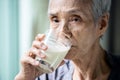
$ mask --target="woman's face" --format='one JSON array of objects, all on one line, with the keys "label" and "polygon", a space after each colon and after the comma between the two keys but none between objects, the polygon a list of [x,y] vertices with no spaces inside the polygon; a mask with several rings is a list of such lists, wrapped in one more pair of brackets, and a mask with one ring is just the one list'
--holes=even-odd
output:
[{"label": "woman's face", "polygon": [[68,59],[73,59],[73,58],[81,56],[87,54],[92,48],[93,50],[93,47],[96,43],[99,37],[98,36],[97,32],[97,28],[94,22],[93,17],[91,10],[90,3],[88,1],[86,2],[82,0],[51,0],[50,4],[49,5],[48,13],[50,22],[50,27],[54,29],[58,33],[55,33],[59,35],[57,36],[64,39],[64,38],[67,38],[66,37],[72,41],[72,46],[67,56],[65,57]]}]

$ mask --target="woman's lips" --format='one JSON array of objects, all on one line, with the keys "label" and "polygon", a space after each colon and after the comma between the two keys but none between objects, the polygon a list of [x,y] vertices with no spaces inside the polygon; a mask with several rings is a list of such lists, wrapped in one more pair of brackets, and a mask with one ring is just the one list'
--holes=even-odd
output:
[{"label": "woman's lips", "polygon": [[71,48],[74,48],[78,46],[72,45]]}]

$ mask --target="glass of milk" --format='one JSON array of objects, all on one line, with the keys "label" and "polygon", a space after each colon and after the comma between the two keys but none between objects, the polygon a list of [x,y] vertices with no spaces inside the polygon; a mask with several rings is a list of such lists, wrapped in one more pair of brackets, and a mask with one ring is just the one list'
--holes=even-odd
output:
[{"label": "glass of milk", "polygon": [[49,48],[45,51],[41,51],[43,52],[41,53],[46,55],[46,58],[45,59],[41,59],[41,58],[36,56],[36,58],[35,59],[40,62],[40,64],[38,68],[40,70],[45,73],[49,73],[54,71],[59,65],[62,61],[70,49],[71,48],[71,44],[70,40],[65,39],[63,40],[61,39],[57,40],[57,36],[56,38],[54,31],[51,29],[45,39],[44,42],[48,47]]}]

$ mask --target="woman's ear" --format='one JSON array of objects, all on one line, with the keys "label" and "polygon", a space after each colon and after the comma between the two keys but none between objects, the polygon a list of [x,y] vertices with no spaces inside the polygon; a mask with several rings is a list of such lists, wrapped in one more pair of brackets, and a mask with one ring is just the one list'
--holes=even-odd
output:
[{"label": "woman's ear", "polygon": [[108,27],[109,17],[109,13],[105,13],[105,14],[101,16],[98,22],[98,26],[97,30],[98,28],[98,33],[99,37],[103,36],[103,35],[106,31]]}]

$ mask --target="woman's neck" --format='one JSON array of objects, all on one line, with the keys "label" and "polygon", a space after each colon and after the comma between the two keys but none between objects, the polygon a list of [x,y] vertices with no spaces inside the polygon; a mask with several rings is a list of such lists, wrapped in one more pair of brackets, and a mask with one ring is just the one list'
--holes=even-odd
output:
[{"label": "woman's neck", "polygon": [[105,52],[101,47],[99,48],[97,49],[99,50],[94,50],[94,53],[92,50],[92,53],[87,53],[90,54],[86,56],[81,59],[74,59],[73,62],[75,68],[74,71],[73,76],[73,80],[107,80],[107,78],[110,72],[110,69],[107,64],[105,60]]}]

